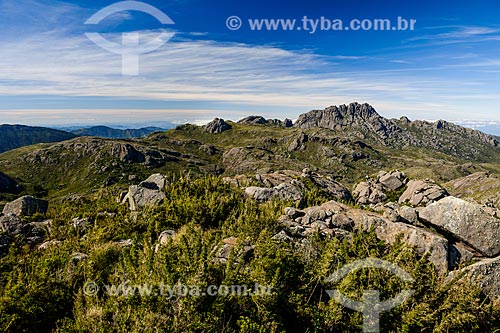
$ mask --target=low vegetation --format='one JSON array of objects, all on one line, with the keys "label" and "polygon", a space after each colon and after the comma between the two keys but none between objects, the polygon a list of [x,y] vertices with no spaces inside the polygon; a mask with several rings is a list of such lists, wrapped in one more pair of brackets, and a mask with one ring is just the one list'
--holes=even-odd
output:
[{"label": "low vegetation", "polygon": [[[162,205],[131,214],[127,206],[115,203],[117,189],[105,188],[87,197],[82,197],[52,205],[46,217],[53,220],[51,238],[61,241],[42,250],[30,248],[20,238],[12,245],[8,255],[0,260],[0,331],[5,332],[323,332],[362,332],[363,317],[360,313],[345,308],[328,297],[326,290],[337,289],[349,297],[360,301],[364,290],[379,290],[383,299],[391,298],[404,289],[415,289],[414,295],[400,306],[383,313],[380,319],[381,332],[494,332],[500,330],[500,310],[472,284],[452,281],[447,283],[438,277],[426,257],[418,257],[415,250],[399,242],[389,245],[377,239],[373,233],[354,233],[352,239],[324,239],[314,234],[301,244],[279,241],[271,238],[281,230],[277,221],[287,203],[274,201],[259,205],[237,188],[224,183],[220,177],[212,176],[197,177],[185,174],[181,176],[171,175],[166,190],[166,199]],[[272,292],[253,296],[161,295],[161,285],[199,286],[202,290],[211,285],[256,285],[262,286],[269,286]],[[415,282],[407,283],[391,273],[383,270],[363,269],[350,274],[336,285],[326,282],[328,276],[337,269],[357,259],[369,257],[385,259],[399,266],[414,277]],[[105,287],[113,285],[152,285],[152,292],[111,295]],[[227,237],[235,237],[237,241],[226,263],[216,260],[215,253]],[[177,230],[176,234],[155,251],[160,233],[169,229]],[[70,223],[75,217],[91,222],[85,227],[75,227]],[[245,244],[252,244],[253,250],[247,256],[240,255]],[[88,284],[92,280],[100,289],[89,294]],[[119,241],[131,239],[131,246]]]}]

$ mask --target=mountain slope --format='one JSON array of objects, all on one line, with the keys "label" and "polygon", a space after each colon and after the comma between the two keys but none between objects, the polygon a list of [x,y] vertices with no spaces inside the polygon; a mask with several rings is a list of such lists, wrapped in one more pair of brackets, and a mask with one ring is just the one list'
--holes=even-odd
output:
[{"label": "mountain slope", "polygon": [[418,121],[384,119],[371,106],[354,103],[348,106],[334,107],[301,115],[293,127],[270,124],[266,121],[233,123],[220,133],[210,133],[207,128],[193,125],[183,125],[166,132],[152,134],[146,138],[130,140],[103,139],[83,137],[52,145],[48,144],[20,148],[0,155],[0,170],[13,179],[28,192],[35,188],[51,197],[83,192],[114,183],[123,185],[130,184],[129,176],[143,177],[156,172],[183,172],[219,174],[230,176],[241,174],[253,175],[286,169],[300,171],[307,168],[336,180],[349,188],[366,176],[385,169],[401,169],[414,178],[431,178],[442,183],[480,171],[494,173],[500,172],[500,149],[495,137],[442,121],[434,123]]},{"label": "mountain slope", "polygon": [[498,158],[500,138],[442,120],[431,122],[417,120],[412,122],[406,116],[399,119],[387,119],[378,114],[374,108],[368,104],[352,103],[348,105],[334,106],[321,110],[314,110],[299,116],[294,126],[302,129],[325,128],[340,132],[352,137],[358,137],[366,142],[376,142],[385,146],[396,148],[406,147],[429,148],[455,157],[478,161],[485,161]]},{"label": "mountain slope", "polygon": [[41,143],[49,143],[58,142],[74,138],[77,135],[63,131],[54,129],[39,127],[33,127],[21,125],[0,125],[0,153],[21,147]]},{"label": "mountain slope", "polygon": [[144,137],[152,133],[157,132],[165,131],[165,129],[154,127],[148,127],[137,129],[124,129],[124,130],[112,128],[105,126],[95,126],[88,128],[83,128],[70,131],[74,134],[80,136],[92,136],[104,138],[124,139],[139,138]]}]

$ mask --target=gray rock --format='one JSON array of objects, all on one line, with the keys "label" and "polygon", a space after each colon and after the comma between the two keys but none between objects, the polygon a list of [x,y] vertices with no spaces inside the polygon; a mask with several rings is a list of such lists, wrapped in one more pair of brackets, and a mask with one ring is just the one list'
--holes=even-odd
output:
[{"label": "gray rock", "polygon": [[128,202],[131,210],[134,211],[141,207],[152,206],[160,204],[166,197],[164,193],[160,190],[156,189],[151,189],[135,185],[129,186],[129,191],[123,200],[122,203]]},{"label": "gray rock", "polygon": [[116,245],[122,247],[131,247],[133,245],[133,241],[130,239],[126,239],[124,240],[120,240],[113,243]]},{"label": "gray rock", "polygon": [[51,241],[47,241],[38,246],[38,249],[41,250],[45,250],[54,246],[58,245],[61,242],[57,240],[49,240]]},{"label": "gray rock", "polygon": [[163,175],[158,173],[159,174],[154,174],[150,176],[145,180],[139,184],[139,186],[155,190],[163,190],[166,186],[167,182],[167,178]]},{"label": "gray rock", "polygon": [[204,130],[209,133],[216,134],[218,134],[231,129],[233,127],[224,121],[224,120],[219,118],[215,118],[213,121],[204,126]]},{"label": "gray rock", "polygon": [[82,218],[76,217],[71,220],[71,224],[75,230],[84,230],[93,225],[93,222],[91,221],[87,218]]},{"label": "gray rock", "polygon": [[485,294],[486,294],[496,302],[500,299],[500,256],[495,258],[491,258],[485,259],[457,271],[450,272],[448,276],[448,281],[459,276],[465,272],[465,276],[461,278],[466,278],[478,284],[482,289]]},{"label": "gray rock", "polygon": [[337,214],[332,217],[331,222],[332,227],[340,229],[347,231],[352,231],[355,226],[355,224],[353,220],[345,214],[341,213],[342,214]]},{"label": "gray rock", "polygon": [[392,243],[396,242],[401,235],[401,241],[416,248],[418,254],[422,256],[425,254],[430,253],[429,259],[434,265],[439,273],[443,274],[447,272],[449,268],[448,255],[449,242],[444,237],[414,226],[399,222],[393,222],[370,213],[366,213],[362,211],[356,211],[349,215],[354,220],[356,227],[366,231],[373,229],[379,239]]},{"label": "gray rock", "polygon": [[284,210],[285,215],[289,216],[292,219],[294,219],[298,217],[303,216],[306,214],[292,207],[286,207]]},{"label": "gray rock", "polygon": [[0,227],[3,232],[14,235],[22,233],[24,224],[21,220],[20,218],[15,215],[11,214],[7,214],[9,215],[1,216],[0,219]]},{"label": "gray rock", "polygon": [[293,238],[289,236],[287,232],[284,230],[281,231],[273,236],[272,235],[272,239],[277,241],[284,242],[288,242],[293,240]]},{"label": "gray rock", "polygon": [[42,199],[38,199],[31,196],[24,196],[4,205],[3,215],[13,214],[19,216],[31,216],[37,213],[46,214],[48,207],[48,201]]},{"label": "gray rock", "polygon": [[398,201],[400,203],[408,203],[414,206],[425,205],[431,203],[447,196],[448,196],[447,191],[432,181],[428,180],[412,180],[408,182],[406,189],[400,197]]},{"label": "gray rock", "polygon": [[404,185],[403,182],[394,175],[390,174],[387,174],[379,178],[379,181],[382,185],[390,190],[396,190],[400,188]]},{"label": "gray rock", "polygon": [[367,178],[365,181],[358,183],[353,192],[354,197],[359,204],[366,205],[372,205],[381,203],[387,200],[387,194],[402,187],[407,181],[406,176],[400,170],[396,170],[389,173],[384,171],[380,171],[375,178]]},{"label": "gray rock", "polygon": [[[288,230],[274,236],[276,239],[293,240],[287,232],[288,231],[292,232],[297,224],[305,229],[299,233],[303,237],[315,233],[319,226],[322,234],[332,236],[338,238],[351,237],[349,232],[355,229],[366,231],[373,230],[379,239],[392,243],[396,242],[399,239],[409,245],[415,247],[419,255],[430,253],[430,260],[435,266],[437,271],[441,274],[446,273],[451,265],[449,261],[449,243],[447,239],[429,231],[410,225],[398,222],[394,222],[382,217],[378,214],[354,208],[334,201],[330,201],[320,206],[306,208],[302,211],[305,215],[290,221],[290,217],[285,215],[279,219],[280,223]],[[393,210],[398,208],[397,204],[391,203],[388,208]],[[323,225],[329,225],[326,230]],[[316,229],[310,226],[318,227]]]},{"label": "gray rock", "polygon": [[290,201],[300,201],[303,199],[303,195],[301,191],[294,186],[286,183],[283,183],[279,185],[272,188],[252,187],[248,187],[244,189],[246,194],[254,198],[258,201],[263,202],[273,199],[285,200]]},{"label": "gray rock", "polygon": [[419,218],[428,222],[435,226],[445,230],[458,239],[465,242],[484,255],[490,257],[497,256],[500,252],[500,219],[494,218],[482,209],[480,205],[474,204],[455,197],[447,197],[427,206],[419,211]]},{"label": "gray rock", "polygon": [[397,209],[399,215],[402,219],[402,222],[405,222],[414,225],[418,226],[422,226],[422,225],[418,220],[417,212],[414,208],[407,206],[403,206]]},{"label": "gray rock", "polygon": [[70,261],[77,262],[83,261],[88,259],[89,255],[88,255],[84,253],[79,252],[75,252],[70,255]]},{"label": "gray rock", "polygon": [[165,230],[160,234],[158,238],[158,242],[162,245],[164,245],[168,243],[172,238],[172,237],[176,235],[176,231],[172,230]]}]

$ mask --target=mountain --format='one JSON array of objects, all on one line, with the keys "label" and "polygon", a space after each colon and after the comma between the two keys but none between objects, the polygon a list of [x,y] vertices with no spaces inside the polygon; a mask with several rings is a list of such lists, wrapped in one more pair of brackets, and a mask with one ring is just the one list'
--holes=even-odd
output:
[{"label": "mountain", "polygon": [[[304,113],[295,123],[252,116],[235,123],[218,118],[204,126],[187,124],[142,138],[112,139],[85,136],[55,143],[45,143],[19,148],[0,154],[0,286],[0,332],[189,331],[262,332],[356,332],[362,328],[363,315],[346,309],[329,296],[334,289],[352,300],[367,301],[365,290],[375,290],[387,300],[399,298],[403,291],[415,290],[403,303],[380,317],[380,329],[385,332],[495,332],[500,330],[500,194],[500,149],[498,138],[442,120],[433,122],[383,118],[368,104],[353,103]],[[205,293],[216,285],[221,295]],[[267,292],[253,293],[264,287]]]},{"label": "mountain", "polygon": [[25,189],[37,188],[39,192],[57,196],[94,189],[107,184],[128,184],[128,175],[143,176],[153,172],[180,172],[185,169],[196,174],[220,174],[227,176],[242,174],[253,174],[285,169],[299,171],[308,168],[334,179],[349,187],[367,175],[386,169],[400,169],[415,177],[432,178],[443,183],[468,175],[474,163],[474,171],[495,172],[500,169],[500,150],[497,137],[492,136],[443,121],[433,122],[411,121],[404,117],[400,119],[387,119],[381,116],[368,104],[353,103],[346,105],[305,113],[290,127],[284,126],[285,122],[268,121],[260,117],[252,117],[236,123],[219,119],[205,126],[183,125],[165,132],[151,134],[147,137],[130,140],[82,137],[59,143],[29,147],[5,153],[0,156],[0,170],[15,180]]},{"label": "mountain", "polygon": [[74,134],[59,130],[41,127],[33,127],[21,125],[0,125],[0,153],[21,147],[41,143],[49,143],[58,142],[71,139],[77,136]]},{"label": "mountain", "polygon": [[137,129],[118,129],[112,128],[105,126],[95,126],[88,128],[82,128],[70,131],[74,134],[78,136],[92,136],[104,138],[125,139],[135,138],[139,138],[144,137],[152,133],[165,131],[166,130],[161,128],[155,127],[148,127]]}]

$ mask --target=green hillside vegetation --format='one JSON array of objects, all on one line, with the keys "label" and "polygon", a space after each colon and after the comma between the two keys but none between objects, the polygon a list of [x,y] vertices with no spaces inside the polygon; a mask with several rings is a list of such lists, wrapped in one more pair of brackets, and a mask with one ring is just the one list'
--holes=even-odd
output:
[{"label": "green hillside vegetation", "polygon": [[[28,193],[55,198],[72,194],[90,192],[105,186],[116,184],[123,187],[135,182],[128,177],[133,174],[135,179],[143,179],[154,172],[171,172],[190,171],[196,174],[252,174],[284,169],[299,170],[306,168],[328,175],[349,187],[364,177],[385,169],[402,169],[412,178],[431,178],[442,183],[479,171],[498,173],[500,169],[500,148],[473,142],[463,146],[476,154],[465,158],[445,153],[452,148],[445,146],[440,150],[424,147],[384,145],[369,137],[373,134],[346,130],[278,128],[270,126],[231,123],[232,129],[219,134],[207,133],[202,127],[186,125],[161,133],[155,133],[144,139],[120,140],[89,138],[78,138],[62,143],[25,147],[0,154],[0,170],[20,183]],[[307,141],[299,144],[297,149],[290,148],[305,135],[309,137]],[[233,156],[227,153],[235,147]],[[137,150],[144,156],[135,156]]]},{"label": "green hillside vegetation", "polygon": [[[448,284],[436,276],[433,266],[425,258],[419,258],[414,250],[400,243],[389,245],[380,241],[372,233],[356,233],[352,240],[324,240],[313,234],[300,246],[274,240],[270,237],[279,230],[277,218],[284,207],[291,203],[275,202],[260,205],[244,196],[240,189],[223,183],[220,177],[209,176],[197,177],[185,175],[170,177],[164,204],[156,208],[139,211],[136,217],[132,217],[126,206],[116,204],[112,190],[104,189],[75,203],[62,203],[51,207],[46,217],[53,220],[53,237],[61,242],[44,250],[32,251],[18,239],[7,256],[0,261],[0,330],[4,332],[309,332],[361,332],[362,318],[359,313],[344,308],[329,298],[325,290],[337,288],[350,297],[359,300],[363,290],[379,289],[383,298],[391,298],[403,289],[415,289],[415,295],[402,305],[381,316],[381,332],[493,332],[500,327],[500,311],[471,284]],[[245,297],[227,296],[168,297],[157,295],[112,296],[106,293],[104,286],[119,283],[156,285],[156,293],[160,284],[211,285],[256,284],[272,287],[270,295]],[[391,273],[378,270],[361,270],[349,275],[336,287],[325,282],[326,277],[338,268],[356,258],[375,257],[388,260],[400,266],[417,280],[409,286]],[[255,247],[250,256],[242,257],[234,249],[226,263],[214,261],[214,251],[225,237],[237,237],[239,249],[247,241]],[[154,246],[159,235],[164,229],[175,229],[179,232],[155,254]],[[76,229],[68,223],[73,217],[87,218],[95,223],[84,231]],[[83,293],[84,283],[93,281],[102,287],[95,297]],[[131,238],[132,246],[123,246],[116,242]],[[89,258],[77,259],[74,253],[87,253]]]},{"label": "green hillside vegetation", "polygon": [[20,125],[0,125],[0,153],[10,150],[39,143],[49,143],[58,142],[74,138],[77,135],[63,131],[40,127],[32,127]]}]

